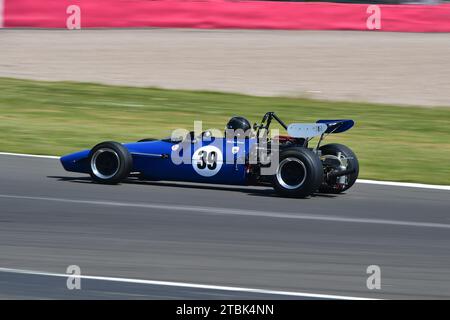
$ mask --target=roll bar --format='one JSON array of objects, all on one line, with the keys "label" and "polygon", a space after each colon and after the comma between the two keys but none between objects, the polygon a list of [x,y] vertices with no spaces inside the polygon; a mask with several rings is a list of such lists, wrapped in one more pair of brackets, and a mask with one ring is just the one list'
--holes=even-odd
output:
[{"label": "roll bar", "polygon": [[275,119],[283,128],[287,130],[287,125],[273,112],[267,112],[263,117],[261,123],[258,125],[256,122],[254,125],[254,130],[257,130],[257,136],[259,136],[259,131],[260,129],[264,129],[268,130],[273,119]]}]

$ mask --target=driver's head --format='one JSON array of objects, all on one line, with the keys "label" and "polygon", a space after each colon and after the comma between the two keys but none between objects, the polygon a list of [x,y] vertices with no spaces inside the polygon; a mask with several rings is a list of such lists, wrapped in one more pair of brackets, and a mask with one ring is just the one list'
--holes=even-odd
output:
[{"label": "driver's head", "polygon": [[[251,132],[251,125],[249,121],[246,118],[238,116],[236,116],[231,118],[228,122],[226,126],[227,135],[230,134],[238,138],[243,138]],[[233,132],[228,132],[231,131]]]},{"label": "driver's head", "polygon": [[250,129],[251,129],[251,125],[249,121],[246,118],[238,116],[235,116],[230,119],[227,124],[226,129],[238,130],[239,129],[243,130],[245,132]]}]

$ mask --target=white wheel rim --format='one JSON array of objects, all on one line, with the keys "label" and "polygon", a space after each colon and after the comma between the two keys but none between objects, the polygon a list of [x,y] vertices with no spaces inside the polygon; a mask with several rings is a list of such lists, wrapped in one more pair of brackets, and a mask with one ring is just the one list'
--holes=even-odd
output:
[{"label": "white wheel rim", "polygon": [[[116,175],[119,169],[120,165],[120,160],[118,154],[113,150],[109,148],[101,148],[96,151],[93,155],[91,159],[91,169],[94,175],[99,178],[104,180],[109,179]],[[108,154],[112,155],[115,160],[117,161],[117,164],[116,169],[111,173],[107,174],[109,173],[104,172],[104,169],[100,168],[101,167],[100,163],[97,162],[103,158],[101,157],[106,155]]]},{"label": "white wheel rim", "polygon": [[[292,157],[288,157],[290,158],[283,159],[280,163],[277,170],[276,177],[278,182],[283,188],[291,190],[296,189],[303,185],[305,181],[307,176],[307,172],[306,167],[302,161],[297,158]],[[282,171],[287,169],[286,165],[297,165],[299,169],[303,170],[303,176],[300,182],[292,184],[288,183],[290,182],[284,181],[287,179],[283,178],[283,174],[285,174],[286,173]]]}]

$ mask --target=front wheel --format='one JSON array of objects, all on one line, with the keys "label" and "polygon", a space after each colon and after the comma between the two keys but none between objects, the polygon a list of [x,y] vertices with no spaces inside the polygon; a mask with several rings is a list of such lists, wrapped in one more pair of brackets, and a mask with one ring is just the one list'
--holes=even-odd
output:
[{"label": "front wheel", "polygon": [[304,198],[312,194],[317,191],[323,179],[323,169],[322,164],[318,156],[313,152],[305,148],[290,148],[281,151],[279,154],[279,162],[276,173],[273,177],[273,187],[279,194],[290,197]]},{"label": "front wheel", "polygon": [[106,184],[116,184],[128,177],[132,169],[132,157],[126,148],[120,143],[110,141],[108,142],[103,142],[97,145],[91,150],[89,155],[90,175],[95,182]]}]

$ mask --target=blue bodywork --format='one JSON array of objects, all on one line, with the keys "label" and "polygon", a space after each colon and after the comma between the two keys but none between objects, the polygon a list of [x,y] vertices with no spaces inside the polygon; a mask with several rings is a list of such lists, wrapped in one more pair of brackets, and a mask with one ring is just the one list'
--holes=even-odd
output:
[{"label": "blue bodywork", "polygon": [[326,133],[341,133],[348,130],[354,126],[354,121],[349,119],[341,119],[339,120],[318,120],[317,123],[324,123],[328,125],[328,130],[327,128]]},{"label": "blue bodywork", "polygon": [[[256,139],[243,139],[227,140],[223,138],[212,138],[211,141],[200,141],[193,143],[189,142],[188,146],[174,143],[168,140],[159,140],[146,142],[126,143],[122,145],[127,148],[131,155],[133,160],[133,167],[132,172],[137,172],[141,173],[142,177],[148,180],[163,180],[214,183],[222,184],[243,185],[247,184],[246,173],[245,158],[248,154],[251,147],[256,141]],[[172,160],[172,149],[174,145],[183,146],[183,151],[189,152],[189,160],[203,147],[215,148],[219,149],[222,155],[218,160],[219,170],[211,176],[207,176],[200,174],[194,169],[196,162],[176,164]],[[65,170],[74,172],[89,173],[90,169],[89,162],[89,155],[90,149],[68,155],[61,157],[61,162]],[[226,163],[227,156],[232,159],[231,163]],[[206,168],[202,171],[209,175],[208,169]]]},{"label": "blue bodywork", "polygon": [[[183,181],[238,185],[246,185],[248,181],[248,172],[245,160],[256,143],[256,138],[228,140],[224,138],[211,138],[207,140],[200,140],[183,144],[173,142],[167,139],[123,144],[128,150],[132,157],[133,163],[132,173],[139,173],[142,178],[149,180]],[[61,162],[65,170],[73,172],[90,173],[89,155],[91,150],[85,150],[61,157]],[[212,170],[208,167],[201,169],[196,168],[197,161],[192,158],[199,153],[206,149],[210,154],[212,150],[221,155],[217,158],[217,166]],[[326,123],[328,127],[326,133],[339,133],[350,129],[354,124],[353,120],[320,120],[316,123]],[[186,163],[177,164],[172,161],[174,152],[180,154],[180,148],[189,155],[185,157],[190,161]]]}]

